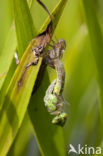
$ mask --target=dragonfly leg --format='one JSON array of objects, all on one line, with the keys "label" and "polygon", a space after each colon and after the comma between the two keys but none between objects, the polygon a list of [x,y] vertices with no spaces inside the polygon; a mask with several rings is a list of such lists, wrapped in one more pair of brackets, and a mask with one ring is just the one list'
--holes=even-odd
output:
[{"label": "dragonfly leg", "polygon": [[49,43],[48,42],[48,46],[52,47],[53,49],[54,47],[54,45],[53,45]]},{"label": "dragonfly leg", "polygon": [[38,57],[34,59],[36,60],[32,62],[31,62],[25,66],[27,67],[25,68],[28,68],[33,65],[36,65],[38,63],[39,59]]},{"label": "dragonfly leg", "polygon": [[54,46],[56,44],[54,40],[52,39],[51,41],[53,44]]},{"label": "dragonfly leg", "polygon": [[53,59],[50,58],[50,50],[47,50],[47,51],[43,53],[44,54],[40,56],[43,57],[43,62],[48,66],[49,66],[54,69],[54,66]]}]

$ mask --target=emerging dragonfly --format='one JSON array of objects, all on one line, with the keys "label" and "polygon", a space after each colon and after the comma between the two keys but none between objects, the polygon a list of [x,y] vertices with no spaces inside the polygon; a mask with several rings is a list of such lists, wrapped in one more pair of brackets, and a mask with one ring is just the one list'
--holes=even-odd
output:
[{"label": "emerging dragonfly", "polygon": [[[52,49],[45,52],[46,53],[41,53],[43,50],[42,46],[39,46],[39,49],[34,48],[33,51],[36,57],[36,62],[30,62],[27,66],[27,68],[32,65],[38,64],[39,56],[43,57],[43,63],[55,69],[57,73],[57,79],[52,82],[48,88],[46,92],[46,94],[44,98],[45,105],[48,109],[48,111],[53,115],[57,115],[53,118],[52,123],[55,124],[63,126],[65,123],[67,118],[67,114],[64,111],[64,109],[65,101],[62,94],[64,86],[65,80],[65,72],[64,67],[61,61],[60,60],[63,55],[63,53],[66,47],[66,44],[64,39],[60,39],[56,44],[52,39],[53,44],[52,47]],[[43,4],[39,0],[40,5],[41,3],[42,5],[48,13],[50,15],[51,21],[52,23],[52,18],[49,12]]]},{"label": "emerging dragonfly", "polygon": [[[50,17],[50,22],[47,27],[45,31],[44,31],[35,38],[32,40],[30,45],[27,49],[29,52],[28,58],[23,67],[21,77],[19,78],[18,85],[19,90],[22,86],[24,82],[26,76],[27,70],[30,66],[35,65],[38,63],[39,57],[43,57],[43,63],[44,61],[46,65],[48,65],[56,70],[57,74],[57,79],[53,81],[51,85],[48,88],[45,95],[44,100],[45,104],[48,109],[48,110],[52,115],[56,115],[52,121],[52,123],[57,124],[62,126],[64,125],[67,118],[67,114],[64,112],[64,108],[65,101],[62,94],[64,86],[65,78],[65,72],[64,67],[60,59],[61,58],[66,47],[66,45],[65,40],[61,39],[57,42],[59,43],[54,43],[54,40],[53,43],[52,49],[47,51],[48,52],[43,53],[43,51],[47,44],[48,44],[48,46],[52,36],[52,18],[49,12],[43,3],[39,0],[37,0],[43,7],[46,10]],[[19,62],[17,57],[15,54],[16,62]]]},{"label": "emerging dragonfly", "polygon": [[67,114],[64,111],[64,107],[65,101],[62,94],[64,86],[65,78],[65,72],[64,67],[61,61],[60,60],[60,59],[63,55],[63,53],[66,47],[66,44],[64,39],[61,39],[57,42],[59,43],[54,44],[52,50],[48,50],[46,53],[46,56],[44,58],[45,63],[56,70],[57,74],[57,79],[52,82],[48,88],[46,92],[46,94],[44,98],[45,105],[48,109],[48,110],[52,115],[56,115],[57,116],[53,118],[52,123],[55,124],[62,126],[65,124],[67,118]]}]

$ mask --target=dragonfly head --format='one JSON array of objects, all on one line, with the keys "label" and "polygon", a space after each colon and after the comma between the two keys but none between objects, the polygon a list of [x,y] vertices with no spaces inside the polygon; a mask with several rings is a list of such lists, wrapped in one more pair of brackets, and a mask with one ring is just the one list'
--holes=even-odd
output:
[{"label": "dragonfly head", "polygon": [[66,43],[64,39],[60,39],[58,42],[59,52],[60,57],[62,57],[63,54],[65,49],[66,49]]},{"label": "dragonfly head", "polygon": [[64,126],[65,123],[67,118],[67,114],[64,112],[60,114],[55,117],[52,121],[52,123],[57,125]]}]

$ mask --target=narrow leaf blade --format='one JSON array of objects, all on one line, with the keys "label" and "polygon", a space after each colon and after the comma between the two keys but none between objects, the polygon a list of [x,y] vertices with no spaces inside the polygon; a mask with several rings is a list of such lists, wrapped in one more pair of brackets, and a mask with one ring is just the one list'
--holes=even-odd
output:
[{"label": "narrow leaf blade", "polygon": [[[7,153],[16,135],[18,130],[21,125],[22,121],[28,105],[33,87],[35,81],[41,64],[42,59],[41,58],[37,66],[30,68],[26,73],[25,81],[24,81],[22,86],[21,84],[19,89],[18,84],[18,82],[22,76],[22,72],[24,72],[25,67],[28,62],[28,53],[29,53],[32,46],[30,43],[24,54],[21,60],[21,62],[16,71],[11,81],[6,94],[4,102],[3,107],[0,113],[0,123],[1,121],[0,128],[0,155],[3,156]],[[34,38],[33,42],[35,45],[35,41],[36,41]],[[57,141],[59,138],[55,140]],[[4,143],[6,142],[7,144]],[[64,2],[66,2],[65,0]],[[58,22],[57,20],[56,22]],[[35,76],[34,74],[35,72]],[[5,132],[4,130],[5,128]],[[25,4],[25,1],[24,2]],[[56,150],[56,147],[55,148]],[[63,151],[64,153],[64,150]]]}]

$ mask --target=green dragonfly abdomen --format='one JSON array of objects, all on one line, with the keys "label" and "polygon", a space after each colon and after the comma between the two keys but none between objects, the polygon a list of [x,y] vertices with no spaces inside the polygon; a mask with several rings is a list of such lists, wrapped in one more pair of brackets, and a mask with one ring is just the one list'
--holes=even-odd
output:
[{"label": "green dragonfly abdomen", "polygon": [[54,80],[50,85],[47,90],[46,93],[45,97],[44,98],[45,105],[52,116],[53,115],[57,115],[53,118],[52,123],[55,124],[62,126],[65,124],[67,117],[67,115],[64,111],[64,107],[63,109],[65,102],[65,101],[62,95],[57,95],[54,93],[54,89],[56,85],[56,80]]},{"label": "green dragonfly abdomen", "polygon": [[65,49],[66,45],[65,41],[62,39],[57,42],[59,43],[57,43],[52,46],[54,48],[52,49],[47,51],[47,55],[45,59],[46,64],[55,69],[57,73],[57,79],[52,82],[48,88],[46,92],[46,94],[44,98],[45,105],[52,116],[53,115],[57,115],[53,118],[52,123],[55,124],[62,126],[65,124],[67,118],[67,114],[64,111],[65,100],[64,99],[62,93],[64,88],[65,78],[65,72],[64,67],[61,61],[60,60],[61,56],[62,57],[64,49]]},{"label": "green dragonfly abdomen", "polygon": [[57,74],[57,78],[56,83],[54,87],[54,93],[58,95],[59,95],[63,92],[65,80],[65,72],[64,67],[61,61],[59,60],[61,59],[56,59],[54,64]]}]

